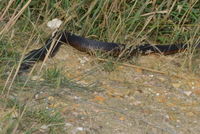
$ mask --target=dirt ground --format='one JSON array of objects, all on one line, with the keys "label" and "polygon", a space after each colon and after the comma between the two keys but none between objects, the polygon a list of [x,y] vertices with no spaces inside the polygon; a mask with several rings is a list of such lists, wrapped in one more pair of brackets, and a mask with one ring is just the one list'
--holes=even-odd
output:
[{"label": "dirt ground", "polygon": [[[143,56],[138,58],[136,63],[137,67],[133,66],[128,63],[122,63],[125,65],[116,65],[114,71],[109,71],[104,66],[105,62],[101,62],[94,56],[90,56],[84,53],[79,52],[70,47],[64,46],[54,58],[49,60],[45,63],[44,68],[58,67],[62,69],[65,76],[72,79],[76,84],[81,85],[79,88],[68,88],[64,86],[61,88],[57,88],[41,87],[35,96],[35,103],[38,105],[44,106],[49,109],[58,108],[65,119],[64,129],[66,133],[79,134],[152,134],[196,134],[200,133],[200,129],[199,125],[200,121],[200,86],[199,77],[189,72],[181,66],[180,62],[184,61],[179,54],[168,56],[157,56],[159,55]],[[49,128],[47,127],[41,127],[40,133],[46,133]],[[159,72],[154,71],[159,69]]]}]

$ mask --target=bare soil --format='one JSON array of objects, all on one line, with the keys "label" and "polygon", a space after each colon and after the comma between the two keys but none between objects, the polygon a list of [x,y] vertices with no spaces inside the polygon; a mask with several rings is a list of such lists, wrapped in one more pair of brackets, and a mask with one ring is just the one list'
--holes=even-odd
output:
[{"label": "bare soil", "polygon": [[[200,81],[199,76],[195,75],[187,69],[181,66],[185,59],[182,58],[184,54],[178,54],[170,56],[155,55],[143,56],[139,57],[135,63],[139,67],[129,67],[116,64],[113,71],[109,71],[105,69],[104,65],[106,62],[99,61],[95,56],[90,56],[84,53],[79,52],[68,46],[64,46],[53,59],[48,59],[44,66],[44,69],[53,67],[57,67],[62,69],[65,76],[81,86],[78,88],[68,88],[64,86],[57,88],[41,87],[24,93],[27,95],[21,94],[21,97],[25,99],[30,95],[26,94],[37,94],[33,101],[35,105],[45,107],[52,109],[56,108],[63,115],[65,122],[63,129],[66,133],[79,134],[86,134],[90,133],[99,134],[196,134],[200,133],[200,129],[199,125],[200,121]],[[41,128],[39,133],[48,133],[48,128]],[[159,71],[160,72],[146,70],[142,68],[143,67]]]}]

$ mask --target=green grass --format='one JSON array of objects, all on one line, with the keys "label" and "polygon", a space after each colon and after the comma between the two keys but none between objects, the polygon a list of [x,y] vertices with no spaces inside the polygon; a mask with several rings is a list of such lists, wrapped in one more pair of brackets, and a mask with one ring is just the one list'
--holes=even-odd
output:
[{"label": "green grass", "polygon": [[[2,134],[5,133],[5,134],[10,133],[15,133],[16,130],[14,129],[17,127],[21,128],[21,130],[27,133],[32,132],[30,131],[35,131],[39,129],[38,126],[45,125],[47,126],[49,133],[53,133],[54,131],[61,132],[61,126],[65,125],[64,124],[64,120],[60,113],[55,109],[51,109],[41,108],[42,109],[26,108],[27,104],[23,104],[17,100],[15,99],[7,99],[5,100],[0,100],[4,107],[7,112],[1,116],[1,121],[0,119],[1,126],[0,126],[2,131],[1,132]],[[33,122],[37,124],[38,125],[32,126],[32,125]]]},{"label": "green grass", "polygon": [[[200,0],[188,1],[179,1],[172,3],[175,1],[165,1],[157,0],[156,3],[150,3],[150,0],[133,1],[127,0],[120,1],[104,0],[76,0],[72,1],[68,0],[34,0],[28,5],[16,21],[12,21],[13,25],[8,26],[8,30],[0,34],[0,92],[4,87],[5,83],[13,66],[17,67],[20,58],[24,49],[28,44],[28,49],[30,48],[39,47],[36,42],[44,43],[47,38],[51,34],[50,30],[46,27],[46,23],[53,18],[58,18],[64,21],[62,28],[74,33],[95,39],[106,41],[112,41],[130,45],[137,45],[146,42],[154,42],[158,44],[187,43],[195,43],[199,42],[200,32],[200,9]],[[16,132],[16,129],[24,132],[27,134],[38,131],[38,127],[27,128],[20,124],[27,122],[28,126],[32,125],[36,122],[41,125],[45,124],[64,123],[62,116],[57,111],[54,115],[49,111],[45,109],[38,110],[33,108],[33,112],[26,108],[21,103],[16,100],[5,99],[7,95],[20,94],[21,92],[39,89],[43,86],[51,88],[59,88],[64,86],[73,89],[84,90],[89,91],[90,87],[85,87],[77,84],[75,80],[69,79],[62,75],[61,69],[55,67],[42,72],[41,75],[44,81],[35,82],[29,79],[27,83],[24,86],[25,80],[15,80],[10,90],[7,86],[5,91],[11,91],[2,93],[3,99],[0,104],[4,105],[4,110],[11,109],[17,109],[22,117],[13,118],[12,114],[8,114],[1,118],[0,122],[0,127],[3,133],[9,133]],[[0,22],[0,33],[6,27],[10,19],[18,13],[25,5],[28,0],[23,1],[18,0],[13,2]],[[200,56],[198,53],[191,50],[187,54],[183,55],[182,59],[187,59],[181,64],[186,68],[193,73],[197,73],[199,70],[199,64],[197,60]],[[106,62],[103,66],[104,71],[112,72],[117,65],[112,62]],[[0,6],[0,13],[3,13],[8,5],[9,1],[2,0]],[[52,133],[59,133],[57,126],[52,126],[49,131]],[[1,124],[2,124],[6,128],[2,128]]]},{"label": "green grass", "polygon": [[26,112],[24,116],[25,117],[27,117],[26,121],[28,122],[29,120],[33,120],[32,121],[44,124],[53,124],[60,123],[64,122],[64,120],[60,113],[49,109],[40,109],[42,110],[28,111]]},{"label": "green grass", "polygon": [[63,75],[63,73],[62,69],[56,68],[58,67],[52,67],[54,68],[50,68],[44,71],[42,78],[44,78],[44,81],[40,82],[39,86],[46,86],[44,85],[51,87],[59,89],[60,88],[65,87],[79,91],[84,90],[89,91],[87,92],[94,90],[94,87],[85,86],[81,86],[83,85],[77,83],[77,80],[76,80],[72,78],[67,78],[67,77]]},{"label": "green grass", "polygon": [[43,76],[47,83],[51,83],[57,87],[57,88],[61,86],[60,85],[65,81],[65,78],[62,74],[61,70],[57,68],[53,68],[51,69],[47,69],[44,74],[44,76]]}]

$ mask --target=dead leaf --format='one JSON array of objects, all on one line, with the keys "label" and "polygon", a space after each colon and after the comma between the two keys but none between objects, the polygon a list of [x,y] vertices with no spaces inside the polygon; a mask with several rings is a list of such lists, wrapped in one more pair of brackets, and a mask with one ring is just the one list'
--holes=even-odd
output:
[{"label": "dead leaf", "polygon": [[140,73],[142,73],[144,71],[140,68],[135,68],[135,72]]},{"label": "dead leaf", "polygon": [[174,114],[168,114],[169,118],[169,120],[170,120],[174,121],[178,119],[177,118]]},{"label": "dead leaf", "polygon": [[123,97],[127,94],[128,96],[130,93],[130,91],[128,91],[125,95],[121,93],[116,92],[112,90],[106,92],[109,97],[118,98],[125,98]]},{"label": "dead leaf", "polygon": [[121,116],[119,119],[119,120],[124,121],[125,119],[125,117]]},{"label": "dead leaf", "polygon": [[167,106],[171,107],[175,107],[177,105],[173,103],[167,103]]},{"label": "dead leaf", "polygon": [[188,96],[189,96],[193,93],[190,91],[184,91],[184,94]]},{"label": "dead leaf", "polygon": [[81,105],[79,104],[73,104],[72,107],[73,110],[75,110]]},{"label": "dead leaf", "polygon": [[174,83],[171,85],[175,88],[180,88],[181,84],[179,83]]},{"label": "dead leaf", "polygon": [[195,115],[194,114],[193,112],[190,112],[186,113],[186,114],[191,117]]},{"label": "dead leaf", "polygon": [[157,96],[157,101],[161,103],[166,103],[167,101],[166,96]]},{"label": "dead leaf", "polygon": [[200,89],[195,90],[193,92],[195,93],[193,94],[200,95]]},{"label": "dead leaf", "polygon": [[103,102],[105,101],[105,98],[101,96],[95,96],[94,101]]}]

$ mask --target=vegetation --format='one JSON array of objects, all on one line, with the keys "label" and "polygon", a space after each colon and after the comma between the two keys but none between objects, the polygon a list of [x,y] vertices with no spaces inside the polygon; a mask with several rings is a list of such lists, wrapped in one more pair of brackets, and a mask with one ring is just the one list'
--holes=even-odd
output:
[{"label": "vegetation", "polygon": [[[0,133],[27,133],[25,134],[42,132],[55,133],[61,133],[65,132],[65,121],[61,108],[53,107],[45,100],[51,101],[51,97],[59,98],[60,88],[67,87],[63,92],[67,93],[72,92],[80,94],[81,90],[84,92],[101,92],[102,90],[98,88],[98,84],[91,83],[84,85],[84,82],[81,82],[85,76],[92,75],[91,73],[100,70],[107,73],[114,71],[119,66],[117,62],[110,58],[106,61],[102,62],[93,61],[92,64],[96,67],[91,67],[90,70],[78,75],[72,77],[68,76],[70,70],[64,71],[59,67],[55,65],[51,68],[44,66],[40,69],[37,65],[30,75],[26,76],[18,76],[16,71],[25,53],[29,50],[42,45],[52,32],[46,25],[48,21],[57,18],[64,21],[60,29],[65,29],[71,32],[94,39],[112,42],[117,42],[129,45],[137,45],[146,42],[156,44],[166,44],[183,43],[196,44],[200,42],[200,0],[167,1],[159,0],[68,0],[0,0],[0,91],[1,95],[0,100]],[[186,71],[191,74],[200,75],[199,71],[200,67],[199,59],[200,55],[193,47],[189,51],[185,52],[179,57],[181,61],[177,63],[184,73]],[[38,99],[37,96],[48,90],[48,95]],[[140,64],[134,59],[128,63]],[[155,67],[156,69],[163,70]]]}]

